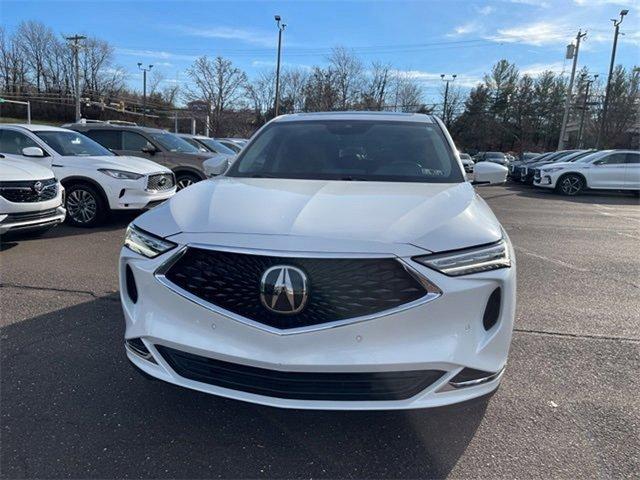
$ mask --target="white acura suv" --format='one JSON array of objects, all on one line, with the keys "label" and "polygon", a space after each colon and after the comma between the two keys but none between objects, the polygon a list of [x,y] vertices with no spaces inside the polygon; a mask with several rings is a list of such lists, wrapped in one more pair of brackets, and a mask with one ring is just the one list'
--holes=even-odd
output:
[{"label": "white acura suv", "polygon": [[[315,409],[405,409],[451,404],[490,393],[497,388],[506,365],[514,321],[516,278],[513,250],[508,237],[491,210],[467,181],[453,142],[440,119],[427,115],[361,112],[283,115],[263,126],[223,175],[183,190],[161,206],[138,217],[128,228],[120,259],[120,292],[126,322],[125,347],[129,360],[146,375],[202,392],[273,406]],[[476,183],[504,182],[507,168],[487,162],[475,166]]]},{"label": "white acura suv", "polygon": [[174,174],[169,169],[147,159],[128,156],[118,156],[82,134],[71,130],[41,125],[21,125],[11,124],[0,126],[0,153],[6,153],[50,167],[66,189],[66,197],[67,221],[76,226],[91,227],[100,223],[111,210],[133,210],[150,208],[162,202],[173,195],[176,190]]}]

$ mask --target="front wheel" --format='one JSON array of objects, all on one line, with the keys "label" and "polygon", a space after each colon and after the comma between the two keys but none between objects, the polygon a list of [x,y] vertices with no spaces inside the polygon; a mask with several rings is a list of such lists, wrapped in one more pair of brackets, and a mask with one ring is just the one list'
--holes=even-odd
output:
[{"label": "front wheel", "polygon": [[86,184],[77,184],[66,187],[66,198],[67,222],[73,226],[90,228],[98,225],[105,217],[107,207],[102,197],[94,186]]},{"label": "front wheel", "polygon": [[181,173],[176,176],[176,186],[178,191],[200,181],[201,179],[195,175],[187,173]]},{"label": "front wheel", "polygon": [[584,190],[585,184],[584,179],[580,175],[574,174],[568,174],[559,179],[557,186],[557,189],[562,195],[573,196],[577,195]]}]

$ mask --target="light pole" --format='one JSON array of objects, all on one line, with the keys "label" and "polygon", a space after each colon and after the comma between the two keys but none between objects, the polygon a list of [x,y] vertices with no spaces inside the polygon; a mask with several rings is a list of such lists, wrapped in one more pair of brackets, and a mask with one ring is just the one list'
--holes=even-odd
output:
[{"label": "light pole", "polygon": [[628,10],[624,9],[620,13],[620,18],[611,20],[614,25],[614,40],[613,44],[610,64],[605,93],[601,122],[597,137],[596,148],[601,150],[604,139],[603,140],[610,91],[611,79],[613,72],[614,65],[617,46],[617,42],[619,34],[619,27],[625,17],[628,13]]},{"label": "light pole", "polygon": [[79,122],[81,118],[81,114],[80,99],[81,95],[80,88],[80,80],[79,57],[79,51],[81,47],[80,42],[86,38],[86,36],[80,35],[76,35],[69,37],[64,37],[67,41],[71,42],[71,46],[73,54],[75,75],[75,121]]},{"label": "light pole", "polygon": [[151,70],[153,67],[152,63],[147,66],[149,67],[143,67],[141,62],[137,63],[139,69],[143,71],[143,117],[142,124],[146,126],[146,86],[147,72]]},{"label": "light pole", "polygon": [[586,84],[584,97],[583,104],[579,126],[578,136],[578,140],[577,144],[578,148],[583,148],[583,134],[584,122],[588,104],[590,86],[593,84],[598,77],[598,75],[594,75],[592,79],[588,79],[586,74],[581,77],[584,81],[586,77]]},{"label": "light pole", "polygon": [[567,94],[565,100],[564,110],[559,140],[557,150],[563,150],[565,141],[566,130],[569,114],[570,105],[578,57],[581,39],[587,35],[579,30],[576,39],[576,45],[575,50],[573,53],[573,61],[571,75]]},{"label": "light pole", "polygon": [[279,94],[280,67],[281,59],[281,52],[282,32],[286,29],[286,24],[281,23],[281,18],[279,15],[275,15],[275,20],[277,24],[278,32],[278,42],[277,57],[276,74],[275,97],[274,115],[276,118],[279,114],[279,106],[280,101]]},{"label": "light pole", "polygon": [[449,123],[447,111],[448,94],[449,88],[449,83],[455,81],[457,74],[453,74],[450,79],[446,78],[446,74],[441,74],[441,80],[445,82],[445,92],[443,106],[443,120],[448,129]]}]

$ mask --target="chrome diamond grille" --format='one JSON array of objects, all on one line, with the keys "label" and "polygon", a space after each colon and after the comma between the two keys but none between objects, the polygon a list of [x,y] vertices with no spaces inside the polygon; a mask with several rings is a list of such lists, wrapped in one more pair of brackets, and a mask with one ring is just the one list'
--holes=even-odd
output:
[{"label": "chrome diamond grille", "polygon": [[[266,256],[217,251],[191,247],[165,272],[165,278],[182,289],[209,303],[246,318],[280,329],[287,329],[303,327],[375,314],[418,300],[429,292],[395,259],[295,258]],[[289,316],[268,311],[260,302],[260,283],[263,273],[270,267],[283,264],[294,266],[305,272],[309,283],[309,294],[307,304],[301,312]]]},{"label": "chrome diamond grille", "polygon": [[164,173],[160,174],[153,174],[148,177],[147,188],[148,190],[163,191],[172,189],[175,185],[175,179],[173,173]]}]

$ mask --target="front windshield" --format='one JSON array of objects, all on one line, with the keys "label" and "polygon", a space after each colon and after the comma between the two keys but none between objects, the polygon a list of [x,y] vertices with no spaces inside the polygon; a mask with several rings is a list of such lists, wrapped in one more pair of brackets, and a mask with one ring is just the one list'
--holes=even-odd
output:
[{"label": "front windshield", "polygon": [[183,139],[173,134],[166,132],[154,132],[150,134],[153,139],[159,143],[162,147],[171,152],[188,153],[201,153],[199,149],[195,147]]},{"label": "front windshield", "polygon": [[229,155],[236,155],[236,152],[227,147],[221,143],[211,138],[201,139],[199,140],[203,143],[213,151],[217,153]]},{"label": "front windshield", "polygon": [[257,138],[246,148],[227,174],[229,176],[337,180],[356,180],[402,182],[451,183],[465,181],[461,169],[442,133],[436,125],[416,122],[354,121],[308,121],[273,123],[260,132]]},{"label": "front windshield", "polygon": [[72,131],[55,131],[35,131],[34,133],[61,156],[110,156],[114,155],[113,153],[96,142],[80,133]]}]

